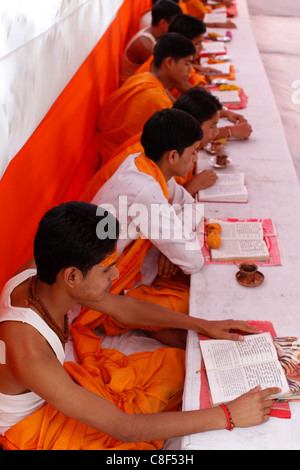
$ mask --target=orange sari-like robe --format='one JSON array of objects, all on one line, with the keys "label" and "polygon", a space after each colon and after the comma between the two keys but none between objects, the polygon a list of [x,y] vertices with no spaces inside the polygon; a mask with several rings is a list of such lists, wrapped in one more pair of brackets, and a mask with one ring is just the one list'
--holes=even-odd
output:
[{"label": "orange sari-like robe", "polygon": [[187,3],[180,1],[179,4],[181,8],[183,13],[188,14],[192,16],[195,16],[202,20],[204,18],[205,14],[211,12],[211,7],[207,6],[204,5],[201,1],[202,0],[189,0]]},{"label": "orange sari-like robe", "polygon": [[[183,313],[188,314],[189,304],[189,286],[179,278],[169,281],[162,280],[158,277],[150,287],[143,285],[134,288],[135,283],[142,280],[140,270],[145,259],[152,247],[151,241],[143,238],[138,238],[129,245],[124,251],[118,260],[116,264],[119,271],[119,277],[113,282],[110,292],[117,295],[123,294],[124,290],[131,289],[126,295],[138,298]],[[86,322],[85,317],[90,317],[89,323],[93,324],[93,328],[97,327],[103,330],[108,335],[114,335],[126,333],[129,329],[136,329],[136,325],[123,325],[107,315],[94,311],[83,309],[75,321],[73,325],[80,327],[81,322]],[[96,184],[104,184],[105,178],[110,176],[115,171],[128,155],[135,152],[129,152],[128,148],[120,148],[120,153],[107,164],[105,168],[100,169],[93,179],[85,195],[95,195],[100,186]],[[167,201],[169,198],[167,184],[161,171],[157,165],[142,153],[135,159],[137,167],[140,171],[153,176],[162,188]],[[140,134],[131,139],[131,149],[141,149],[141,144],[139,140]],[[148,327],[147,330],[159,331],[161,328],[152,328]]]},{"label": "orange sari-like robe", "polygon": [[134,75],[127,80],[121,87],[109,96],[104,103],[101,109],[97,120],[98,142],[97,148],[102,165],[106,164],[120,145],[133,136],[142,131],[145,123],[155,112],[165,108],[172,108],[172,103],[166,92],[164,87],[160,80],[150,73]]},{"label": "orange sari-like robe", "polygon": [[[64,368],[76,383],[111,402],[127,414],[152,413],[176,410],[181,402],[185,371],[184,364],[184,351],[173,348],[160,348],[154,352],[142,352],[126,356],[116,350],[101,349],[101,339],[80,331],[75,332],[77,354],[82,364],[68,362],[64,364]],[[163,440],[144,442],[124,443],[91,427],[66,416],[47,403],[38,410],[9,429],[4,436],[0,436],[0,443],[4,450],[130,450],[134,449],[149,450],[161,449]]]}]

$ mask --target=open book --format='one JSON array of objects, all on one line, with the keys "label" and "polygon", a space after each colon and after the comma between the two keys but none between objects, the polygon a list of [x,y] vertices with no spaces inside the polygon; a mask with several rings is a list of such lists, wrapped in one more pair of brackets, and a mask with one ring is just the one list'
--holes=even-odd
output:
[{"label": "open book", "polygon": [[214,42],[216,41],[206,42],[205,41],[201,44],[203,45],[203,49],[200,54],[200,57],[205,56],[209,54],[226,54],[226,49],[224,45],[224,42]]},{"label": "open book", "polygon": [[228,340],[200,340],[200,347],[205,366],[210,390],[212,405],[214,406],[231,401],[241,395],[258,385],[262,386],[262,389],[270,387],[279,387],[282,391],[279,395],[290,394],[290,389],[285,374],[280,364],[271,334],[268,332],[266,333],[245,336],[243,341],[239,342]]},{"label": "open book", "polygon": [[215,184],[205,189],[198,192],[197,198],[199,202],[240,202],[246,203],[248,200],[248,192],[246,187],[244,183],[244,173],[221,173],[217,173],[218,178]]},{"label": "open book", "polygon": [[211,90],[211,92],[214,96],[218,98],[221,103],[228,103],[237,104],[241,103],[241,101],[238,90],[227,90],[223,91],[217,90]]},{"label": "open book", "polygon": [[226,23],[227,19],[227,15],[225,11],[221,11],[219,12],[216,10],[210,13],[205,13],[203,21],[208,25],[214,23]]},{"label": "open book", "polygon": [[207,223],[216,222],[220,224],[222,229],[221,236],[222,241],[219,249],[210,249],[211,259],[214,261],[256,261],[269,260],[269,252],[264,239],[263,227],[261,222],[227,222],[213,219],[209,219]]},{"label": "open book", "polygon": [[[230,75],[231,72],[230,67],[230,63],[226,62],[228,63],[221,63],[213,64],[209,64],[209,67],[216,70],[216,74],[214,75],[219,75],[223,76]],[[231,91],[230,89],[229,91]]]}]

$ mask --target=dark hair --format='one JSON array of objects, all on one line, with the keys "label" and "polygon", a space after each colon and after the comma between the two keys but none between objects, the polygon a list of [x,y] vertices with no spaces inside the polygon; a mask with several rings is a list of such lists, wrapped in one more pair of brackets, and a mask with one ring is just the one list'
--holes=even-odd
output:
[{"label": "dark hair", "polygon": [[168,29],[168,32],[174,32],[179,33],[192,40],[197,37],[205,33],[206,29],[205,23],[199,19],[193,16],[185,14],[182,14],[173,19]]},{"label": "dark hair", "polygon": [[[51,285],[55,282],[57,275],[61,269],[73,266],[77,268],[85,275],[95,265],[101,262],[106,256],[114,251],[119,233],[119,223],[111,214],[103,209],[99,211],[99,208],[95,205],[80,201],[65,202],[47,211],[40,221],[34,242],[34,256],[37,267],[37,273],[39,278],[44,282]],[[99,222],[106,223],[110,228],[114,228],[111,232],[107,234],[105,239],[100,239],[97,231]]]},{"label": "dark hair", "polygon": [[165,19],[167,22],[171,22],[177,15],[181,15],[182,13],[180,6],[171,0],[160,0],[153,6],[152,11],[152,26],[156,26],[161,19]]},{"label": "dark hair", "polygon": [[147,157],[156,162],[160,160],[165,152],[176,149],[180,156],[183,153],[184,149],[192,145],[197,141],[202,139],[203,133],[200,124],[189,114],[184,111],[167,108],[157,112],[148,120],[144,126],[141,138],[141,142]]},{"label": "dark hair", "polygon": [[164,59],[168,57],[172,57],[176,61],[188,56],[195,54],[195,48],[191,41],[187,38],[180,34],[176,33],[169,33],[169,32],[159,37],[154,48],[153,54],[154,58],[153,63],[155,68],[160,68],[162,64]]},{"label": "dark hair", "polygon": [[222,106],[219,100],[208,91],[203,88],[198,87],[194,87],[183,93],[176,101],[173,105],[173,109],[177,109],[185,111],[189,113],[201,124],[206,121],[212,118],[218,111],[222,109]]}]

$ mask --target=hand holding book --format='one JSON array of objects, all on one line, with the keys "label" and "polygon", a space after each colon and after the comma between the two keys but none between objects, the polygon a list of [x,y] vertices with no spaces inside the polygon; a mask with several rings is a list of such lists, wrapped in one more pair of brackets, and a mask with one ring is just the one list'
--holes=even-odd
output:
[{"label": "hand holding book", "polygon": [[279,362],[274,344],[270,333],[262,333],[262,334],[246,336],[243,342],[236,342],[225,340],[208,340],[200,341],[200,346],[202,355],[205,365],[210,391],[212,404],[217,405],[231,401],[259,385],[263,388],[276,387],[280,388],[283,394],[288,394],[290,391],[284,372]]}]

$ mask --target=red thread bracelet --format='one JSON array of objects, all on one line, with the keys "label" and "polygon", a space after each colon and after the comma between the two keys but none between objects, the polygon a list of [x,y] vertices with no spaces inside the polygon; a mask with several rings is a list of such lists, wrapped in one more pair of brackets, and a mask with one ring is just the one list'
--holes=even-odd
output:
[{"label": "red thread bracelet", "polygon": [[235,425],[232,419],[231,414],[229,409],[226,405],[222,403],[220,406],[223,410],[226,416],[228,425],[226,429],[230,431],[232,431],[235,427]]}]

